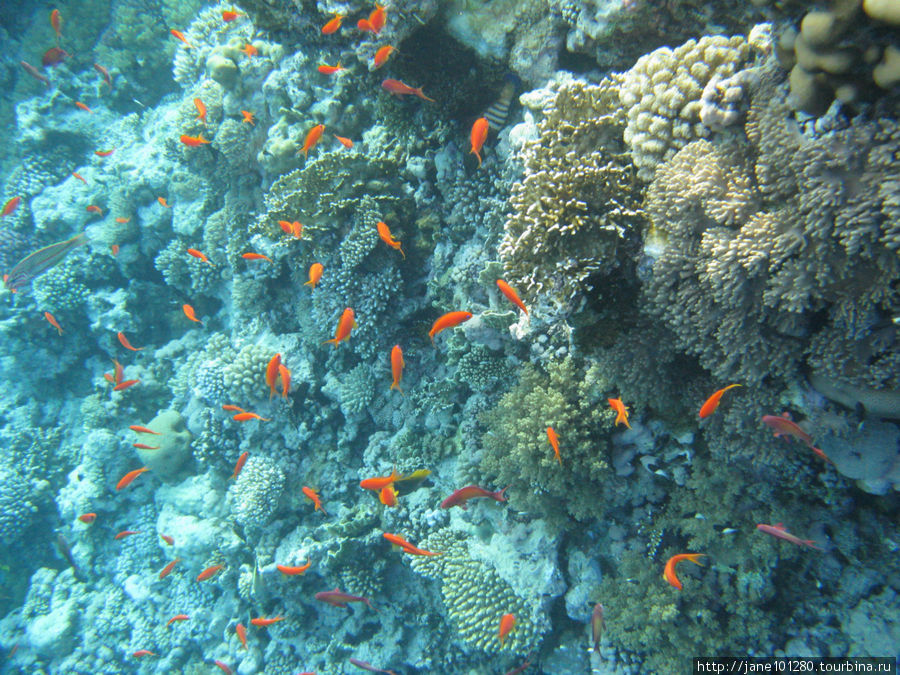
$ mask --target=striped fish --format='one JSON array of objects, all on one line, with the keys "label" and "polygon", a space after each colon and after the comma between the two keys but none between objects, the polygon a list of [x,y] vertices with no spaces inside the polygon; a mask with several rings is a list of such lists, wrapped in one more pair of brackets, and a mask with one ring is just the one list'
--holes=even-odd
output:
[{"label": "striped fish", "polygon": [[488,121],[491,131],[498,132],[505,125],[509,114],[509,110],[511,105],[520,81],[515,75],[510,74],[505,77],[505,83],[497,100],[489,107],[485,111],[483,115]]},{"label": "striped fish", "polygon": [[21,287],[26,286],[35,278],[58,263],[73,249],[87,243],[87,237],[83,232],[70,239],[44,247],[27,256],[16,265],[4,278],[5,287],[14,292]]}]

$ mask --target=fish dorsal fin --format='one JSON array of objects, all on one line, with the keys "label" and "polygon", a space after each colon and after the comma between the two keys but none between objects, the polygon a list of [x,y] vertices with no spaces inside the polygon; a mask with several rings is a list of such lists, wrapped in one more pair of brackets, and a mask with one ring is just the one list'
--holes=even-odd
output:
[{"label": "fish dorsal fin", "polygon": [[780,522],[777,523],[773,525],[774,528],[782,531],[786,531],[786,527]]},{"label": "fish dorsal fin", "polygon": [[792,417],[790,413],[786,411],[781,414],[781,417],[790,421],[792,421]]}]

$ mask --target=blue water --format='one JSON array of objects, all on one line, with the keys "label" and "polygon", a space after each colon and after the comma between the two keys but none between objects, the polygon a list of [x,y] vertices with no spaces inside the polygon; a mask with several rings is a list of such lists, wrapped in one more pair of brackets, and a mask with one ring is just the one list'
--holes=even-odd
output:
[{"label": "blue water", "polygon": [[117,1],[0,7],[4,72],[0,297],[0,673],[307,673],[598,674],[689,673],[693,656],[888,657],[900,654],[898,490],[900,486],[900,248],[897,14],[889,3],[808,13],[806,6],[634,0],[392,2],[383,8],[354,0],[211,5]]}]

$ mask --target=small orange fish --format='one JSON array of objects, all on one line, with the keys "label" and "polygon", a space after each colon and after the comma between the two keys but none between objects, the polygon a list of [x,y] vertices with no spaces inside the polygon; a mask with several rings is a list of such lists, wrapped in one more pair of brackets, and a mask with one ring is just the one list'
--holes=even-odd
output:
[{"label": "small orange fish", "polygon": [[376,477],[364,479],[359,484],[361,488],[375,491],[379,491],[384,487],[392,484],[401,478],[400,474],[396,472],[396,469],[392,469],[392,473],[390,476]]},{"label": "small orange fish", "polygon": [[123,381],[124,367],[115,359],[113,359],[115,376],[114,381],[117,385]]},{"label": "small orange fish", "polygon": [[400,384],[402,377],[402,372],[405,365],[403,357],[402,350],[399,345],[395,345],[392,349],[390,357],[393,381],[390,387],[390,390],[397,389],[402,395],[402,391],[400,388]]},{"label": "small orange fish", "polygon": [[137,425],[130,425],[128,428],[137,433],[157,435],[164,435],[160,432],[156,432],[146,427]]},{"label": "small orange fish", "polygon": [[95,213],[102,216],[103,212],[101,208],[99,206],[93,205],[89,205],[86,207],[86,211],[93,213]]},{"label": "small orange fish", "polygon": [[215,266],[207,257],[204,253],[196,249],[189,248],[185,250],[188,254],[202,261],[211,265],[211,266]]},{"label": "small orange fish", "polygon": [[499,625],[498,638],[502,647],[506,637],[513,629],[515,624],[515,616],[511,613],[507,613],[501,616]]},{"label": "small orange fish", "polygon": [[191,305],[187,304],[183,304],[182,308],[185,315],[191,321],[199,323],[204,323],[202,321],[196,318],[195,311]]},{"label": "small orange fish", "polygon": [[389,228],[384,222],[379,221],[376,225],[376,228],[380,238],[389,246],[399,251],[404,260],[405,258],[405,254],[401,247],[401,243],[393,238]]},{"label": "small orange fish", "polygon": [[140,531],[123,530],[115,535],[114,540],[119,540],[133,535],[143,533]]},{"label": "small orange fish", "polygon": [[251,58],[259,53],[257,48],[253,45],[251,43],[247,43],[240,51],[246,55]]},{"label": "small orange fish", "polygon": [[237,412],[245,412],[244,408],[231,404],[225,404],[221,406],[222,410],[226,411]]},{"label": "small orange fish", "polygon": [[679,554],[671,557],[667,562],[665,566],[663,576],[668,583],[679,590],[682,590],[682,584],[676,575],[676,567],[678,563],[687,560],[701,566],[703,565],[699,560],[705,554],[692,553],[690,554]]},{"label": "small orange fish", "polygon": [[160,534],[160,536],[169,546],[173,546],[174,544],[174,538],[168,535],[164,534]]},{"label": "small orange fish", "polygon": [[357,23],[357,27],[360,31],[365,32],[373,32],[374,34],[374,29],[368,19],[360,19]]},{"label": "small orange fish", "polygon": [[19,205],[21,201],[21,197],[15,196],[8,200],[0,213],[0,217],[4,217],[11,214],[16,210]]},{"label": "small orange fish", "polygon": [[82,110],[89,113],[92,113],[92,110],[85,104],[79,101],[75,102],[76,107],[77,107]]},{"label": "small orange fish", "polygon": [[103,373],[103,377],[110,383],[115,384],[115,381],[113,375],[109,373]]},{"label": "small orange fish", "polygon": [[392,485],[384,486],[379,493],[379,499],[381,503],[388,507],[396,507],[398,503],[397,498],[399,494],[395,487]]},{"label": "small orange fish", "polygon": [[429,332],[429,335],[433,344],[435,336],[445,329],[454,327],[472,318],[472,314],[465,311],[455,311],[446,313],[437,319]]},{"label": "small orange fish", "polygon": [[44,318],[57,330],[59,335],[61,336],[63,332],[58,322],[55,318],[48,310],[43,313]]},{"label": "small orange fish", "polygon": [[290,221],[279,220],[278,223],[281,228],[285,233],[293,236],[298,239],[302,237],[303,225],[297,221],[290,222]]},{"label": "small orange fish", "polygon": [[189,616],[185,614],[177,614],[168,620],[166,624],[168,626],[177,621],[182,621],[189,620]]},{"label": "small orange fish", "polygon": [[527,314],[528,314],[528,310],[515,291],[504,281],[500,279],[496,279],[496,284],[503,295],[515,305]]},{"label": "small orange fish", "polygon": [[369,23],[376,34],[379,34],[386,24],[386,16],[385,7],[375,2],[375,8],[368,18]]},{"label": "small orange fish", "polygon": [[166,577],[172,572],[174,568],[181,560],[180,558],[176,558],[165,566],[159,573],[159,578],[160,580]]},{"label": "small orange fish", "polygon": [[319,141],[325,129],[325,124],[317,124],[309,130],[305,138],[304,144],[302,149],[305,157],[308,155],[308,151],[312,149]]},{"label": "small orange fish", "polygon": [[170,32],[174,37],[184,43],[188,48],[192,48],[192,46],[186,39],[182,32],[174,29],[170,30]]},{"label": "small orange fish", "polygon": [[617,426],[621,423],[624,423],[627,428],[631,429],[628,419],[628,410],[620,398],[612,399],[614,398],[608,398],[608,402],[611,407],[617,414],[615,421],[615,426]]},{"label": "small orange fish", "polygon": [[357,327],[354,312],[352,308],[346,307],[339,320],[334,338],[327,340],[323,343],[332,343],[336,348],[343,340],[349,340],[352,328]]},{"label": "small orange fish", "polygon": [[198,112],[197,119],[205,123],[207,122],[207,109],[205,105],[201,99],[198,97],[193,99],[193,102]]},{"label": "small orange fish", "polygon": [[236,479],[240,473],[249,456],[249,452],[245,450],[239,457],[236,463],[233,473],[228,480]]},{"label": "small orange fish", "polygon": [[732,384],[715,392],[708,398],[699,411],[699,416],[701,419],[709,416],[713,414],[717,408],[724,393],[732,388],[742,386],[739,384]]},{"label": "small orange fish", "polygon": [[120,224],[124,224],[130,222],[131,218],[129,217],[116,217],[114,221]]},{"label": "small orange fish", "polygon": [[185,145],[191,147],[196,147],[204,144],[208,144],[211,142],[202,137],[202,133],[196,136],[182,135],[180,136],[180,141]]},{"label": "small orange fish", "polygon": [[321,29],[322,34],[329,35],[335,33],[340,27],[343,19],[343,15],[335,13],[333,18],[328,21]]},{"label": "small orange fish", "polygon": [[118,244],[112,244],[110,248],[112,256],[117,256],[119,252],[120,248]]},{"label": "small orange fish", "polygon": [[165,208],[171,208],[167,201],[164,197],[161,196],[156,198],[159,204]]},{"label": "small orange fish", "polygon": [[28,63],[24,61],[20,61],[20,64],[25,70],[29,75],[45,84],[46,86],[50,86],[50,82],[48,78],[39,72],[37,68]]},{"label": "small orange fish", "polygon": [[225,567],[224,564],[211,565],[213,566],[208,567],[201,572],[195,580],[199,582],[209,579],[213,577],[221,570]]},{"label": "small orange fish", "polygon": [[270,399],[276,394],[276,381],[278,374],[278,370],[281,363],[281,353],[276,353],[270,360],[267,365],[265,373],[265,381],[270,390]]},{"label": "small orange fish", "polygon": [[87,184],[87,181],[80,174],[76,172],[72,172],[72,176],[77,179],[81,181],[85,184]]},{"label": "small orange fish", "polygon": [[242,258],[249,260],[265,260],[271,263],[273,263],[272,259],[265,255],[257,253],[252,252],[248,252],[241,255]]},{"label": "small orange fish", "polygon": [[60,64],[71,56],[66,51],[58,47],[50,47],[43,55],[41,61],[43,67],[52,67]]},{"label": "small orange fish", "polygon": [[243,412],[232,416],[235,421],[243,422],[251,420],[271,421],[271,418],[264,418],[255,413],[251,412]]},{"label": "small orange fish", "polygon": [[233,9],[229,10],[222,10],[222,18],[225,23],[229,23],[237,19],[244,14]]},{"label": "small orange fish", "polygon": [[327,75],[333,75],[341,72],[347,70],[346,68],[342,66],[341,62],[338,62],[338,64],[334,66],[330,66],[326,64],[321,64],[316,68],[320,74]]},{"label": "small orange fish", "polygon": [[557,461],[561,464],[561,458],[559,450],[559,444],[558,437],[554,429],[548,426],[546,430],[547,436],[552,448],[553,448]]},{"label": "small orange fish", "polygon": [[335,134],[334,138],[338,140],[345,148],[352,149],[354,145],[353,141],[350,139],[345,137],[339,136]]},{"label": "small orange fish", "polygon": [[390,533],[383,533],[383,537],[392,544],[400,547],[402,551],[410,555],[427,556],[435,556],[442,555],[442,553],[427,551],[416,547],[402,537],[398,535]]},{"label": "small orange fish", "polygon": [[424,95],[421,87],[417,88],[410,87],[401,81],[391,78],[382,81],[382,88],[392,94],[397,96],[410,95],[414,95],[424,100],[431,102],[435,102],[434,100]]},{"label": "small orange fish", "polygon": [[96,520],[97,514],[92,512],[91,513],[87,513],[79,515],[77,519],[83,523],[87,524],[91,524]]},{"label": "small orange fish", "polygon": [[304,574],[310,567],[311,563],[309,560],[306,564],[299,566],[290,566],[280,565],[276,564],[276,568],[285,575],[290,576],[299,575]]},{"label": "small orange fish", "polygon": [[303,284],[315,288],[321,278],[324,269],[322,263],[313,263],[309,269],[309,280]]},{"label": "small orange fish", "polygon": [[278,368],[278,372],[281,383],[281,397],[286,398],[290,391],[291,377],[291,371],[283,364],[279,364]]},{"label": "small orange fish", "polygon": [[151,651],[145,649],[141,649],[133,653],[133,657],[139,657],[137,658],[148,656],[158,656]]},{"label": "small orange fish", "polygon": [[56,41],[58,45],[61,38],[61,17],[60,13],[58,9],[53,9],[50,16],[51,25],[54,30],[56,34]]},{"label": "small orange fish", "polygon": [[314,503],[314,511],[322,510],[324,515],[328,515],[324,508],[322,506],[321,499],[317,492],[313,489],[304,485],[301,489],[303,494]]},{"label": "small orange fish", "polygon": [[245,110],[241,110],[241,115],[242,113],[244,123],[249,123],[253,126],[255,126],[255,119],[253,113],[249,111]]},{"label": "small orange fish", "polygon": [[125,474],[116,485],[116,490],[119,491],[127,487],[142,473],[149,471],[149,467],[146,466],[139,469],[133,470]]},{"label": "small orange fish", "polygon": [[117,337],[122,346],[127,349],[131,351],[140,351],[145,348],[136,348],[132,346],[127,338],[122,331],[117,333]]},{"label": "small orange fish", "polygon": [[214,660],[213,663],[221,669],[225,675],[233,675],[233,672],[230,667],[220,660]]},{"label": "small orange fish", "polygon": [[108,71],[105,67],[97,63],[94,63],[93,66],[96,71],[100,73],[108,87],[112,86],[110,73]]},{"label": "small orange fish", "polygon": [[244,649],[247,649],[246,628],[241,623],[237,623],[235,627],[235,631],[239,639],[242,644]]},{"label": "small orange fish", "polygon": [[141,381],[138,379],[128,380],[122,381],[118,383],[113,387],[113,391],[121,391],[129,388],[139,383]]},{"label": "small orange fish", "polygon": [[140,443],[136,443],[132,445],[137,449],[148,450],[156,450],[160,448],[160,446],[151,446],[146,444]]},{"label": "small orange fish", "polygon": [[107,157],[111,155],[115,152],[116,148],[111,148],[113,149],[105,150],[100,150],[94,151],[94,154],[99,157]]},{"label": "small orange fish", "polygon": [[487,118],[481,117],[475,121],[472,128],[470,137],[471,145],[470,154],[475,154],[478,160],[478,166],[480,167],[482,163],[480,152],[487,138],[489,130],[489,124]]},{"label": "small orange fish", "polygon": [[392,45],[385,45],[378,49],[374,55],[373,62],[374,70],[382,67],[396,50]]},{"label": "small orange fish", "polygon": [[261,627],[265,627],[271,625],[280,621],[284,620],[284,616],[278,616],[269,618],[264,617],[252,618],[250,622],[253,626]]}]

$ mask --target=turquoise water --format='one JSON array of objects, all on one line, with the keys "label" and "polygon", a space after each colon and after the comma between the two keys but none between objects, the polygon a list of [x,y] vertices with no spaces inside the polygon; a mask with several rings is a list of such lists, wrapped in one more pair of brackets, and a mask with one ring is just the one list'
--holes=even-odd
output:
[{"label": "turquoise water", "polygon": [[850,2],[813,11],[803,3],[579,0],[397,1],[382,7],[355,1],[225,3],[94,1],[0,8],[7,94],[0,105],[7,147],[0,161],[0,272],[0,393],[0,673],[314,673],[591,674],[686,673],[700,656],[889,657],[900,655],[898,496],[900,485],[900,161],[898,12],[892,3]]}]

